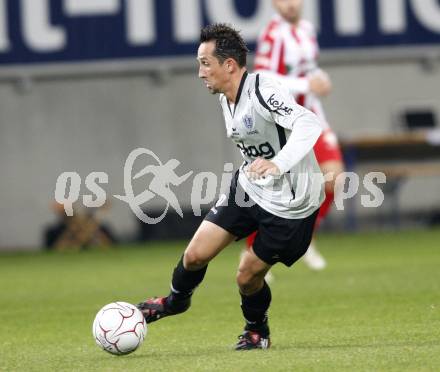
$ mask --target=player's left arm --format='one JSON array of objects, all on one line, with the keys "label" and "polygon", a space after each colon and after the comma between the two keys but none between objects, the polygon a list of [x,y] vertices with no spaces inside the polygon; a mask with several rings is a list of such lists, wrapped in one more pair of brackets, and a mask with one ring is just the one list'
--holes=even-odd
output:
[{"label": "player's left arm", "polygon": [[313,148],[322,132],[318,117],[308,110],[304,109],[304,113],[296,118],[295,117],[293,122],[289,123],[292,127],[290,136],[285,145],[272,160],[279,170],[281,175],[287,172],[304,158]]},{"label": "player's left arm", "polygon": [[[310,92],[318,96],[325,96],[331,93],[332,88],[332,84],[331,79],[327,72],[323,70],[317,66],[317,68],[307,76],[308,81],[309,85],[309,92]],[[310,22],[304,19],[301,20],[301,25],[308,35],[309,39],[315,48],[315,59],[318,66],[319,57],[320,49],[318,42],[317,33],[314,25]]]}]

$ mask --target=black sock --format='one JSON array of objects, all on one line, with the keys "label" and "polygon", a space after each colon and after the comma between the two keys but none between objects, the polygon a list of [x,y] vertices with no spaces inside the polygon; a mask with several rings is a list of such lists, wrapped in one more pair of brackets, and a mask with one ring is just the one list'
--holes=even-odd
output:
[{"label": "black sock", "polygon": [[183,255],[174,270],[172,279],[170,296],[169,294],[167,304],[169,306],[170,310],[182,312],[186,310],[190,305],[191,297],[195,289],[202,281],[207,270],[207,266],[196,271],[190,271],[184,268],[183,261]]},{"label": "black sock", "polygon": [[258,331],[264,336],[268,336],[269,334],[268,320],[267,311],[270,305],[271,299],[271,293],[270,288],[265,281],[263,287],[257,292],[249,296],[246,296],[240,293],[242,301],[241,306],[244,318],[245,318],[246,322],[245,330]]}]

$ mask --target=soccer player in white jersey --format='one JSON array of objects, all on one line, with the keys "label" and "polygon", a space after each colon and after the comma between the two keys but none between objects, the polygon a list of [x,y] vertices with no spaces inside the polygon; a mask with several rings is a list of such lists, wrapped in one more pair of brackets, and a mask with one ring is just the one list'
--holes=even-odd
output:
[{"label": "soccer player in white jersey", "polygon": [[268,323],[268,311],[271,300],[271,291],[264,278],[271,266],[279,262],[289,267],[304,254],[309,245],[319,208],[324,198],[323,178],[312,148],[323,131],[315,114],[297,104],[284,86],[271,78],[248,73],[246,69],[247,47],[238,32],[224,24],[213,24],[202,29],[198,51],[199,75],[210,92],[219,96],[225,122],[227,135],[238,147],[245,161],[232,180],[228,195],[222,195],[199,227],[173,272],[169,296],[148,299],[138,305],[149,323],[170,315],[182,313],[189,308],[193,292],[203,279],[209,262],[233,241],[247,237],[251,232],[258,230],[252,249],[245,252],[239,264],[237,279],[245,325],[235,350],[264,349],[270,347],[270,335]]},{"label": "soccer player in white jersey", "polygon": [[[255,72],[272,75],[283,82],[298,103],[316,114],[319,118],[323,131],[314,148],[315,155],[323,173],[331,176],[325,185],[326,198],[320,209],[317,220],[316,228],[328,213],[334,199],[335,179],[344,170],[341,153],[336,136],[329,126],[319,98],[330,93],[331,89],[331,82],[328,75],[318,67],[317,60],[319,48],[315,31],[311,23],[301,18],[303,0],[273,0],[273,5],[277,13],[262,32],[257,45],[255,64]],[[303,258],[304,262],[311,268],[317,270],[325,268],[326,262],[315,246],[312,239],[312,243]],[[252,246],[255,234],[248,236],[247,247]]]}]

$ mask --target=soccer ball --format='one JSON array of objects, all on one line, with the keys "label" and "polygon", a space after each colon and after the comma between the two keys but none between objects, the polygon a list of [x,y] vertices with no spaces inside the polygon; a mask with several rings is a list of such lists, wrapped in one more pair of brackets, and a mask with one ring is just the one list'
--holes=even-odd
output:
[{"label": "soccer ball", "polygon": [[114,302],[103,307],[97,314],[93,323],[93,335],[98,346],[109,353],[117,355],[124,355],[135,351],[143,342],[147,333],[147,325],[142,312],[133,305],[125,302]]}]

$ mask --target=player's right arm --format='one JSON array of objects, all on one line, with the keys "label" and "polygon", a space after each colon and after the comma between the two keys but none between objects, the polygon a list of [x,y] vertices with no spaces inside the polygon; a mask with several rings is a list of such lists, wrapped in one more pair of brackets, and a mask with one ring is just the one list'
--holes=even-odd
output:
[{"label": "player's right arm", "polygon": [[291,94],[305,94],[310,92],[309,78],[305,77],[288,76],[285,61],[285,47],[284,45],[285,41],[283,38],[279,22],[274,18],[263,31],[258,39],[257,44],[254,71],[269,76],[278,80],[288,87]]},{"label": "player's right arm", "polygon": [[[329,77],[325,72],[318,68],[311,74],[300,77],[288,74],[285,62],[285,46],[286,40],[283,36],[283,33],[279,23],[275,18],[261,34],[258,40],[255,61],[255,71],[272,77],[278,80],[289,89],[290,93],[294,95],[312,93],[318,96],[324,96],[329,94],[331,90],[331,82]],[[316,33],[312,24],[308,22],[302,21],[305,25],[310,39],[315,43],[318,52],[319,49],[316,40]]]}]

